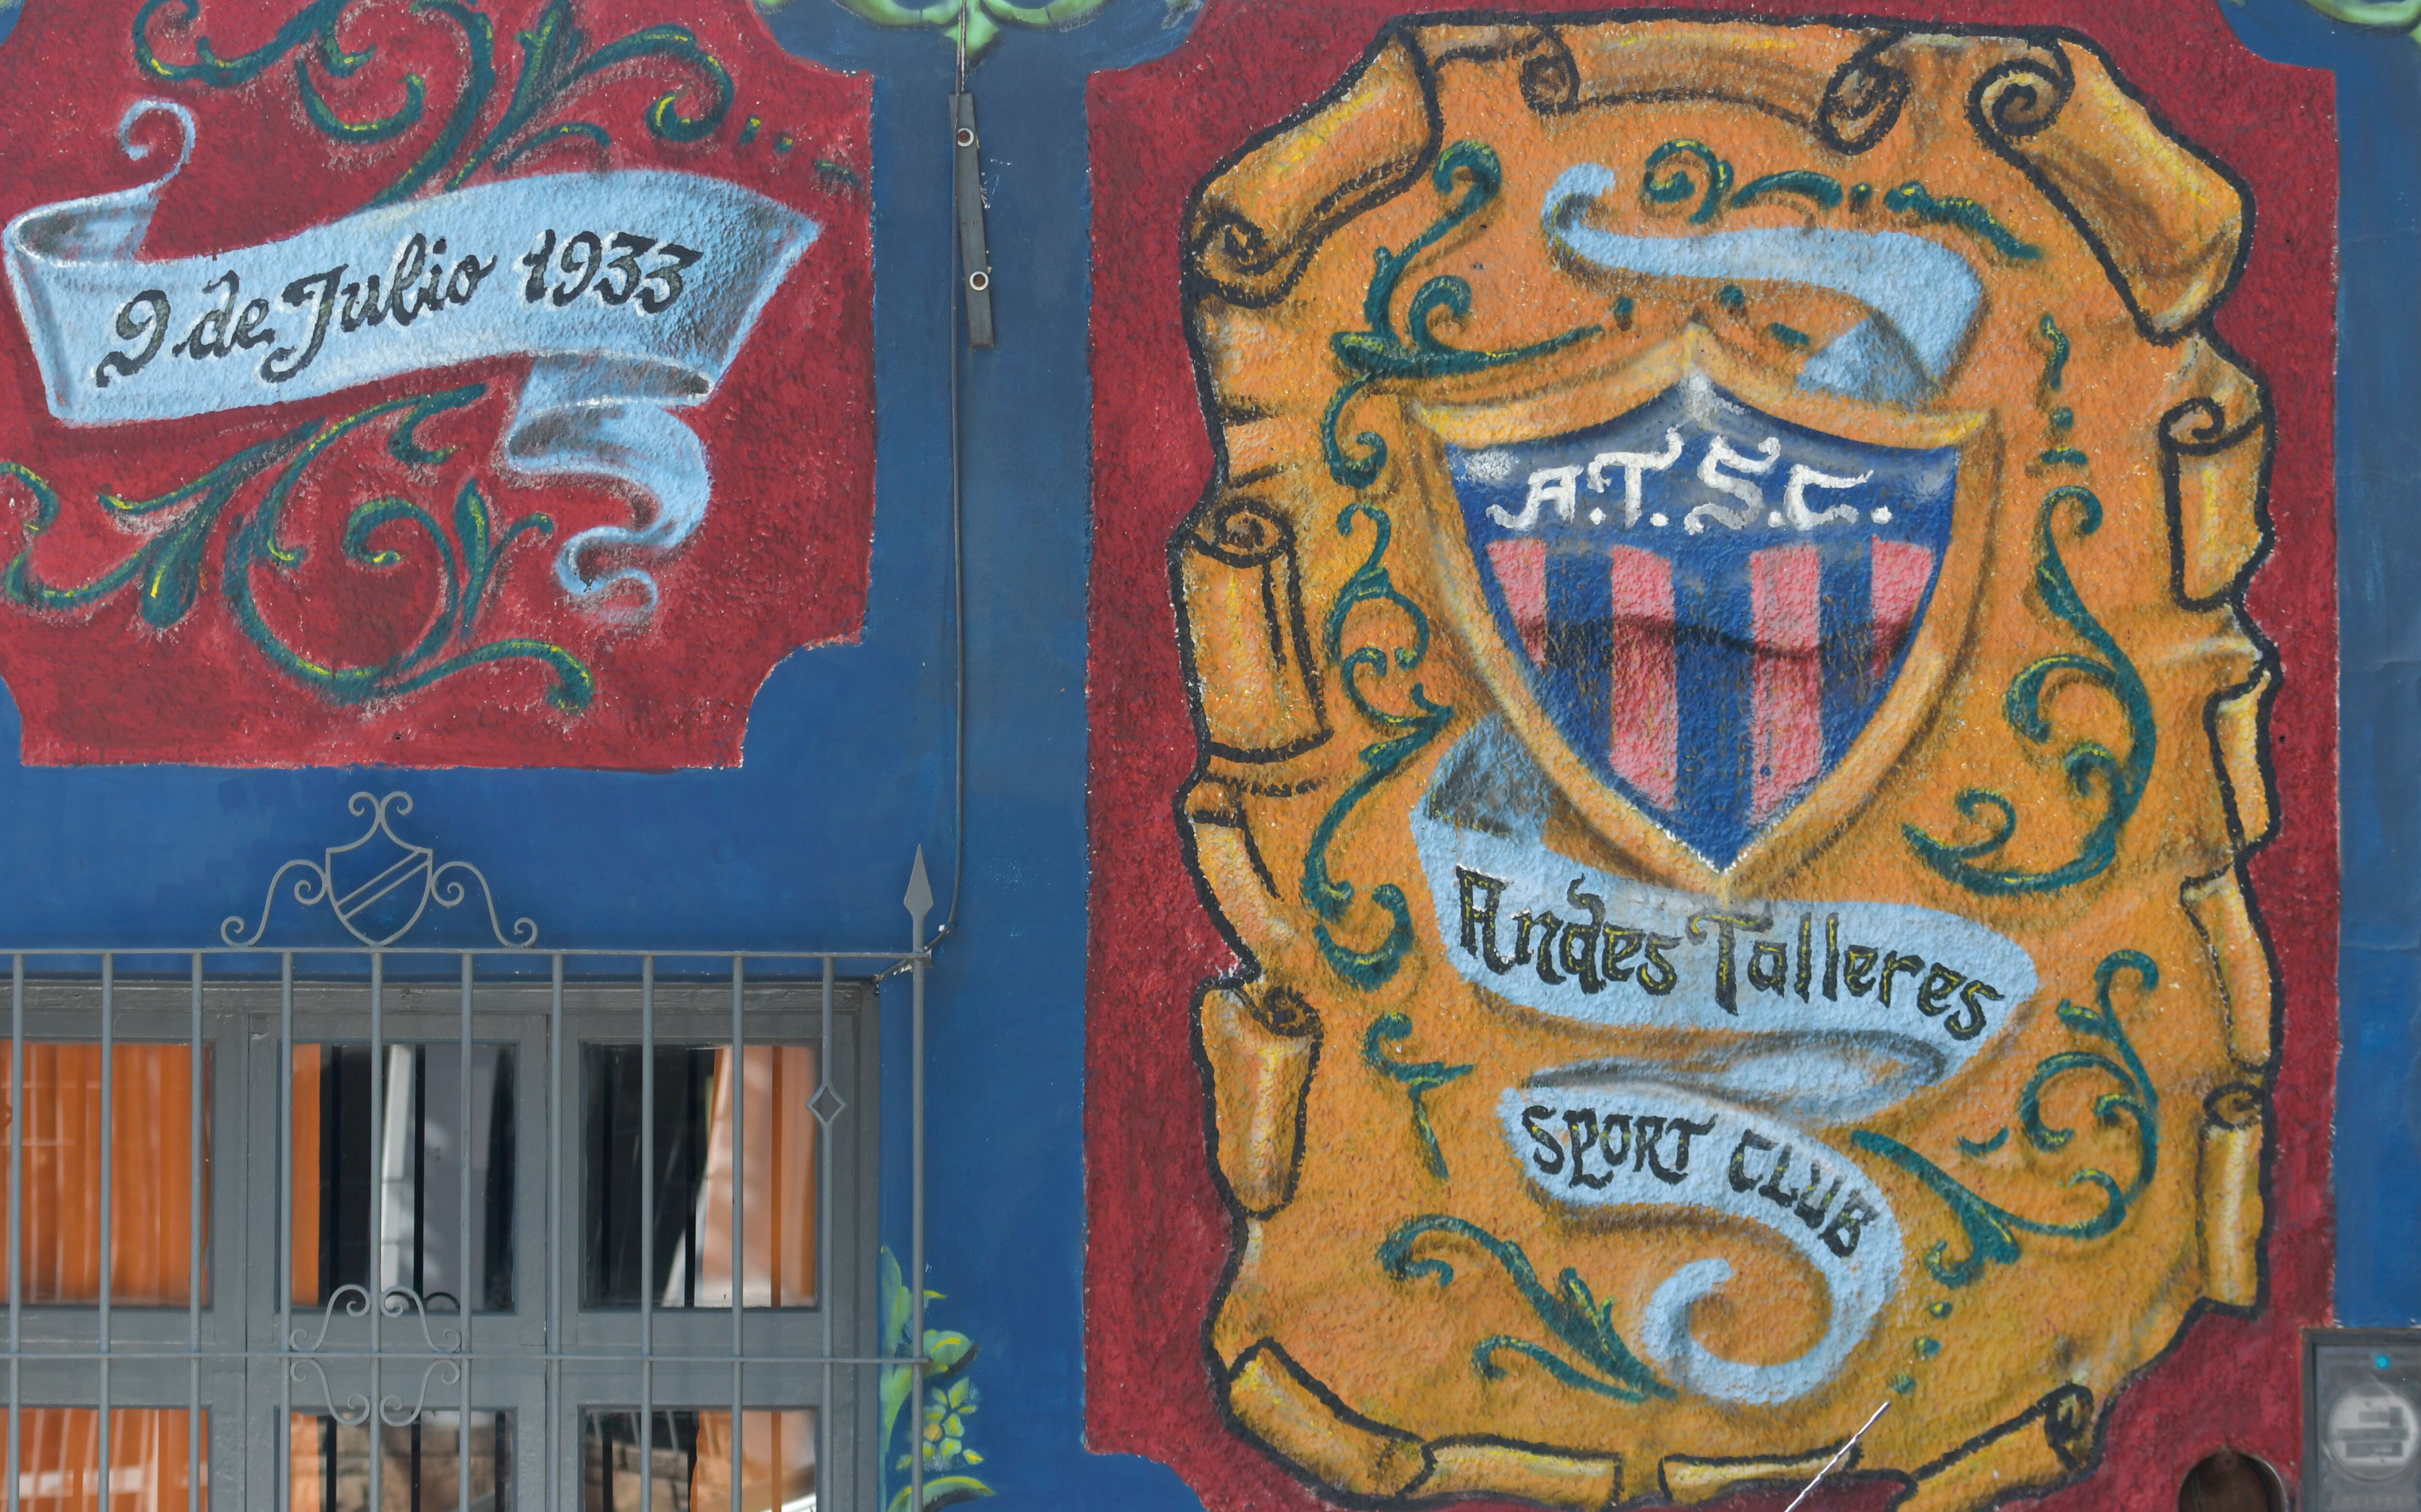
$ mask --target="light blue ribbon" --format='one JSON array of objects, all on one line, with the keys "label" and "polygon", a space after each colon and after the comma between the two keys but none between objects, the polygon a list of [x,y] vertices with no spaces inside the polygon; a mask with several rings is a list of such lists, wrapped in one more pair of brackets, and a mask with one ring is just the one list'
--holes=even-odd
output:
[{"label": "light blue ribbon", "polygon": [[1600,230],[1581,223],[1583,211],[1617,187],[1617,174],[1599,164],[1580,164],[1564,170],[1548,192],[1541,219],[1552,244],[1596,268],[1661,276],[1794,283],[1840,292],[1867,305],[1874,314],[1814,353],[1802,370],[1800,387],[1867,399],[1911,403],[1929,396],[1951,368],[1972,328],[1982,299],[1982,285],[1964,258],[1940,243],[1913,234],[1807,228],[1760,228],[1681,237],[1635,237]]},{"label": "light blue ribbon", "polygon": [[[164,261],[140,256],[163,191],[192,157],[196,125],[191,110],[169,101],[139,101],[124,115],[118,137],[133,159],[150,154],[131,133],[145,117],[166,116],[180,131],[176,160],[160,178],[132,188],[30,209],[0,227],[0,257],[42,375],[50,413],[70,426],[112,427],[305,401],[409,374],[503,357],[533,358],[503,445],[507,464],[523,475],[619,482],[655,506],[645,524],[586,529],[558,548],[556,579],[573,601],[594,609],[657,595],[645,568],[591,563],[601,551],[669,551],[699,528],[713,492],[704,444],[675,412],[708,398],[731,366],[769,301],[819,234],[818,225],[792,209],[740,185],[686,171],[628,170],[511,179],[356,212],[275,242]],[[411,312],[349,327],[335,318],[337,282],[361,288],[414,269]],[[197,358],[186,341],[222,300],[249,305],[233,350]],[[420,245],[447,276],[430,274],[427,289],[452,288],[448,299],[420,306]]]}]

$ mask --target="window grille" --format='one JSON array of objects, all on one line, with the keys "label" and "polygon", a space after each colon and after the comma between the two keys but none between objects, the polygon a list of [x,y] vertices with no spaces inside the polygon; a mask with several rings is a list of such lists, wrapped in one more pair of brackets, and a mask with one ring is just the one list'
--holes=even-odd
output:
[{"label": "window grille", "polygon": [[[361,834],[275,872],[257,917],[228,917],[218,944],[185,951],[28,949],[8,954],[7,1512],[146,1512],[275,1506],[294,1512],[821,1512],[874,1506],[883,1481],[876,1426],[883,1377],[910,1403],[923,1397],[920,1357],[882,1358],[877,1313],[879,976],[909,974],[912,1053],[921,1059],[927,887],[920,855],[911,878],[909,947],[892,952],[543,949],[530,919],[502,920],[482,873],[396,834],[409,796],[360,794]],[[922,1075],[911,1066],[912,1275],[922,1274]],[[410,943],[420,926],[449,914],[485,927],[471,946]],[[298,905],[328,936],[290,943]],[[921,1288],[911,1286],[909,1340],[923,1339]],[[908,1498],[921,1505],[922,1457],[910,1456]]]}]

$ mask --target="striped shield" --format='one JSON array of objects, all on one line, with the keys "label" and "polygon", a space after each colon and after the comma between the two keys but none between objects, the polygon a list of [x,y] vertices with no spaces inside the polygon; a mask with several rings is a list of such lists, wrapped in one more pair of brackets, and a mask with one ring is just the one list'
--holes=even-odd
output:
[{"label": "striped shield", "polygon": [[1774,419],[1695,377],[1614,421],[1555,438],[1474,450],[1448,448],[1451,475],[1491,610],[1539,701],[1585,764],[1720,870],[1837,764],[1889,693],[1934,590],[1950,531],[1957,462],[1955,448],[1904,449],[1854,442]]}]

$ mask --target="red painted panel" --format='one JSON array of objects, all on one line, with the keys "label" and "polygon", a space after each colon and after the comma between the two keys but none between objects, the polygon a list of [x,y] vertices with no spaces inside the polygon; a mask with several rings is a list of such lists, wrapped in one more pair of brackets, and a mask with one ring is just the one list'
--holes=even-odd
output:
[{"label": "red painted panel", "polygon": [[1820,772],[1823,750],[1821,666],[1820,662],[1821,564],[1816,547],[1804,545],[1758,552],[1751,558],[1755,646],[1753,694],[1756,747],[1752,787],[1752,817],[1764,818],[1815,780]]},{"label": "red painted panel", "polygon": [[1671,561],[1660,553],[1625,546],[1611,549],[1611,752],[1613,768],[1651,801],[1668,806],[1674,802],[1679,772],[1679,715]]},{"label": "red painted panel", "polygon": [[[745,0],[668,7],[660,0],[510,0],[477,11],[374,5],[347,13],[344,69],[330,66],[312,25],[284,34],[302,0],[221,0],[145,8],[135,0],[35,0],[0,55],[0,216],[160,180],[178,132],[164,110],[133,124],[132,161],[116,134],[131,105],[158,99],[193,113],[192,159],[164,190],[134,262],[223,256],[265,325],[203,330],[200,291],[169,288],[171,346],[117,393],[207,359],[230,374],[305,338],[318,288],[260,287],[265,243],[331,226],[388,197],[427,210],[400,223],[431,240],[452,234],[445,289],[470,289],[460,307],[396,308],[384,332],[331,330],[320,361],[373,335],[402,353],[388,374],[316,398],[98,425],[68,425],[52,413],[17,302],[0,302],[0,458],[21,467],[0,489],[10,554],[30,544],[0,606],[0,672],[23,714],[26,761],[665,768],[738,763],[751,700],[773,665],[794,647],[856,637],[865,612],[873,471],[867,83],[786,55]],[[533,363],[526,343],[465,360],[464,331],[521,307],[601,317],[628,278],[654,278],[634,302],[666,305],[642,335],[669,341],[720,275],[711,259],[685,273],[688,305],[671,299],[679,258],[652,249],[617,275],[616,234],[674,242],[612,219],[622,201],[600,171],[634,168],[742,186],[815,223],[815,240],[769,294],[728,368],[695,403],[695,375],[654,373],[631,391],[587,346],[563,365],[623,404],[573,409],[506,447]],[[654,580],[653,605],[634,579],[583,598],[560,579],[562,543],[598,526],[671,534],[672,498],[586,468],[553,476],[526,464],[585,426],[653,421],[658,442],[703,448],[704,514],[678,543],[586,552],[580,569],[593,582],[636,569]],[[461,389],[415,432],[423,453],[390,451],[405,413],[377,414],[330,441],[334,423],[414,396]],[[529,212],[484,224],[438,195],[540,179]],[[234,485],[137,514],[102,501],[160,499],[202,478]],[[289,449],[246,478],[212,470],[263,444]],[[44,601],[121,570],[131,579],[112,592]],[[279,512],[274,542],[235,547],[266,512]],[[56,519],[36,536],[39,480],[56,493]],[[362,127],[344,142],[314,122],[318,111]],[[179,546],[127,567],[164,533]],[[469,258],[494,259],[484,280],[461,273]],[[205,37],[221,68],[195,70]],[[535,269],[545,230],[561,249]],[[669,382],[663,404],[630,395]],[[382,271],[364,254],[347,280]]]}]

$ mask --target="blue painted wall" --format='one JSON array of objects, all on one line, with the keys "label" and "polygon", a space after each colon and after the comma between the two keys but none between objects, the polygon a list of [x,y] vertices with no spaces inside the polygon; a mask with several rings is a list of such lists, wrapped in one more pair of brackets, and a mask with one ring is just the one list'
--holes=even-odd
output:
[{"label": "blue painted wall", "polygon": [[2295,0],[2250,0],[2224,8],[2248,46],[2277,60],[2331,69],[2336,74],[2341,180],[2337,506],[2341,637],[2340,743],[2344,890],[2340,957],[2341,1035],[2335,1163],[2338,1230],[2336,1317],[2347,1325],[2421,1324],[2421,512],[2416,512],[2413,482],[2421,476],[2421,433],[2411,422],[2420,394],[2413,269],[2421,249],[2421,43],[2401,35],[2365,32],[2325,20]]},{"label": "blue painted wall", "polygon": [[[1082,1448],[1083,1103],[1085,928],[1086,588],[1089,567],[1088,204],[1083,97],[1088,72],[1152,58],[1183,39],[1162,0],[1114,0],[1099,21],[1067,34],[1009,33],[970,73],[983,142],[997,347],[968,351],[956,312],[948,96],[956,83],[955,51],[933,32],[882,32],[820,0],[797,0],[772,19],[785,45],[831,66],[875,72],[878,406],[881,419],[876,597],[909,616],[919,610],[881,585],[885,552],[912,552],[944,591],[921,601],[937,617],[946,602],[950,489],[947,460],[953,364],[960,388],[967,636],[964,898],[931,980],[928,1284],[945,1295],[928,1323],[969,1333],[983,1351],[972,1374],[985,1395],[971,1432],[1002,1505],[1139,1512],[1200,1504],[1170,1471],[1132,1457],[1092,1457]],[[906,1049],[896,1012],[886,1038],[886,1112],[896,1136]],[[952,691],[946,650],[905,694],[945,710]],[[886,1139],[886,1195],[906,1190],[904,1138]],[[943,914],[949,911],[947,847],[929,847]],[[904,1223],[895,1202],[885,1217],[893,1250],[906,1255]],[[947,762],[940,742],[903,758]],[[882,900],[897,912],[898,886],[884,877]]]},{"label": "blue painted wall", "polygon": [[[33,944],[211,943],[227,913],[252,909],[276,863],[352,833],[343,799],[361,787],[414,793],[413,835],[484,866],[505,908],[537,917],[550,943],[898,948],[909,851],[923,845],[951,932],[931,981],[929,1284],[948,1296],[935,1318],[981,1343],[979,1443],[1003,1506],[1135,1511],[1196,1504],[1166,1470],[1082,1449],[1082,1089],[1085,936],[1085,600],[1088,543],[1087,221],[1083,93],[1087,71],[1143,60],[1182,41],[1162,0],[1114,0],[1101,19],[1070,34],[1010,34],[977,69],[1000,346],[968,353],[953,312],[947,113],[953,56],[934,33],[878,31],[822,0],[797,0],[773,21],[785,44],[827,65],[875,72],[879,493],[868,620],[862,644],[794,654],[764,687],[740,771],[645,776],[567,772],[23,769],[15,713],[0,697],[0,936]],[[2412,269],[2421,262],[2421,43],[2328,23],[2295,0],[2246,0],[2226,12],[2247,42],[2267,56],[2336,70],[2344,188],[2338,517],[2342,547],[2343,1048],[2336,1146],[2339,1318],[2359,1325],[2421,1322],[2421,453]],[[960,683],[952,600],[950,434],[954,373],[964,477],[965,786],[962,829],[955,785]],[[895,1133],[906,1058],[896,990],[885,1058]]]}]

